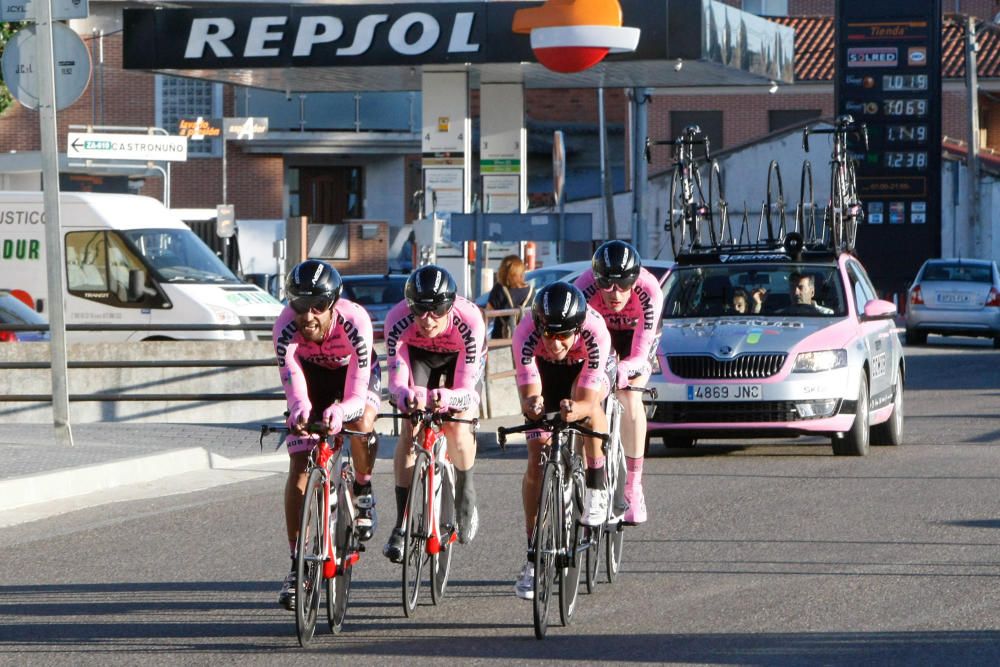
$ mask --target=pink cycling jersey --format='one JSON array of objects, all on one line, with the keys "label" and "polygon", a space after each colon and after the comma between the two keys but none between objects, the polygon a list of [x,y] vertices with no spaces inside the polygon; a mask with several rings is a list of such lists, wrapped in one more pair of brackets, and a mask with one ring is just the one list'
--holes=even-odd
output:
[{"label": "pink cycling jersey", "polygon": [[601,296],[592,270],[587,270],[575,281],[575,285],[583,292],[589,303],[603,318],[609,330],[615,331],[628,330],[633,331],[630,354],[619,361],[619,365],[638,370],[643,369],[648,373],[648,364],[656,338],[663,301],[658,281],[655,276],[643,267],[634,285],[629,299],[622,311],[616,312],[606,306]]},{"label": "pink cycling jersey", "polygon": [[362,307],[342,297],[334,306],[335,319],[324,341],[318,345],[303,338],[295,322],[295,312],[286,305],[273,327],[273,340],[283,387],[285,392],[290,414],[310,414],[312,409],[302,362],[307,362],[332,370],[347,367],[343,398],[340,403],[344,423],[354,421],[362,415],[366,403],[371,375],[373,333],[370,317]]},{"label": "pink cycling jersey", "polygon": [[574,365],[583,362],[577,381],[578,386],[590,389],[608,391],[608,379],[605,371],[611,348],[611,338],[605,323],[597,311],[589,307],[580,333],[564,359],[558,361],[552,358],[545,348],[541,331],[536,328],[532,317],[523,318],[514,332],[513,345],[517,386],[542,384],[535,358],[540,358],[554,364]]},{"label": "pink cycling jersey", "polygon": [[479,403],[477,387],[485,354],[485,322],[479,308],[472,302],[462,297],[456,297],[453,308],[448,315],[448,323],[443,332],[432,338],[424,336],[420,331],[406,301],[399,302],[387,314],[384,327],[386,343],[389,390],[395,396],[403,389],[413,389],[410,356],[411,349],[420,349],[435,353],[457,353],[453,386],[443,394],[448,409],[463,411]]}]

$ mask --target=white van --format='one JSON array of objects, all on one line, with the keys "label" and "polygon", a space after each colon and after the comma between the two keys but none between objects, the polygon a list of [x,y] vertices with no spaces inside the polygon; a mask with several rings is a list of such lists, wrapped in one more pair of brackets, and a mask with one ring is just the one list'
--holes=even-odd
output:
[{"label": "white van", "polygon": [[[64,297],[67,324],[141,325],[151,327],[136,330],[68,332],[71,342],[188,339],[241,340],[270,339],[270,331],[185,331],[155,330],[158,324],[182,325],[273,323],[283,306],[257,286],[241,282],[191,229],[155,199],[133,194],[61,193],[61,220],[64,248]],[[0,289],[17,290],[44,316],[48,311],[43,192],[0,192]]]}]

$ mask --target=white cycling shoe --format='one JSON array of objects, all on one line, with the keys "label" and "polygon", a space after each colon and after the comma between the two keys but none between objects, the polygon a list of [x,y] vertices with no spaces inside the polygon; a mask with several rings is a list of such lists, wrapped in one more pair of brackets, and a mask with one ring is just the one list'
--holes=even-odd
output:
[{"label": "white cycling shoe", "polygon": [[584,525],[594,527],[603,525],[607,519],[608,514],[609,494],[606,489],[592,489],[588,487],[585,491],[584,500],[584,507],[580,522]]}]

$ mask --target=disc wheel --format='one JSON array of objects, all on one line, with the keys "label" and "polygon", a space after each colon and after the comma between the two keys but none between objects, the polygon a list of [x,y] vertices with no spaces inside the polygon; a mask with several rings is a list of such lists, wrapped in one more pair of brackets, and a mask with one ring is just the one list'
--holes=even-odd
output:
[{"label": "disc wheel", "polygon": [[580,524],[581,506],[577,501],[579,496],[578,491],[582,491],[584,483],[582,470],[572,474],[569,481],[572,486],[569,502],[569,508],[563,506],[563,531],[566,556],[566,567],[562,570],[560,578],[560,615],[563,626],[568,626],[575,611],[584,561],[583,555],[577,548],[584,538],[584,527]]},{"label": "disc wheel", "polygon": [[305,647],[314,636],[320,601],[323,563],[323,549],[326,536],[324,517],[325,504],[323,474],[321,469],[315,467],[308,478],[303,501],[296,555],[296,630],[300,645]]},{"label": "disc wheel", "polygon": [[426,544],[428,533],[426,510],[427,456],[418,456],[414,469],[407,506],[407,517],[405,525],[402,582],[404,614],[409,618],[415,613],[421,580],[421,571],[424,563],[427,559]]},{"label": "disc wheel", "polygon": [[547,633],[549,608],[552,597],[556,592],[557,551],[559,546],[560,510],[561,501],[555,464],[550,462],[545,468],[536,520],[534,552],[534,585],[533,610],[535,637],[542,640]]},{"label": "disc wheel", "polygon": [[624,531],[623,527],[620,523],[616,525],[609,525],[607,529],[607,539],[605,540],[606,552],[606,573],[608,582],[613,583],[616,579],[620,571],[623,546]]},{"label": "disc wheel", "polygon": [[448,582],[454,543],[449,539],[456,529],[455,493],[453,479],[453,469],[448,465],[438,465],[439,471],[435,473],[440,475],[441,484],[437,491],[435,503],[442,544],[441,550],[436,554],[432,554],[430,558],[431,590],[432,602],[437,605],[443,598]]},{"label": "disc wheel", "polygon": [[342,496],[337,504],[336,519],[332,522],[333,540],[333,557],[337,565],[337,575],[326,580],[326,615],[332,634],[338,634],[344,628],[344,618],[347,614],[347,601],[351,594],[351,577],[352,567],[346,565],[347,557],[356,550],[354,527],[347,505],[351,499]]}]

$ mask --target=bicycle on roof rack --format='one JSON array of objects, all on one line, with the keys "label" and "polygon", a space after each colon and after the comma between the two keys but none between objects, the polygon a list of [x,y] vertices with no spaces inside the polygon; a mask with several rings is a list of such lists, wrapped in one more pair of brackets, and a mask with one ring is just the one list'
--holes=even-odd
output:
[{"label": "bicycle on roof rack", "polygon": [[[728,219],[728,208],[725,198],[721,168],[717,160],[711,159],[709,139],[697,125],[689,125],[683,128],[681,135],[672,140],[654,141],[646,139],[646,160],[651,161],[651,145],[672,145],[674,161],[668,200],[665,228],[669,235],[674,257],[707,245],[716,247],[733,241]],[[701,165],[695,154],[694,147],[699,144],[705,147],[704,159],[709,163],[708,194],[706,199],[701,172]]]},{"label": "bicycle on roof rack", "polygon": [[[846,114],[837,117],[832,128],[816,129],[804,128],[803,133],[803,149],[809,152],[809,134],[833,134],[833,148],[831,156],[831,175],[830,196],[823,218],[822,236],[818,235],[813,220],[813,238],[806,237],[807,241],[823,241],[837,253],[854,251],[858,224],[864,219],[864,210],[857,193],[855,162],[848,151],[848,135],[853,134],[858,137],[864,150],[868,151],[868,137],[866,124],[855,122],[851,115]],[[803,166],[803,197],[807,170],[811,197],[811,169],[806,162]]]}]

